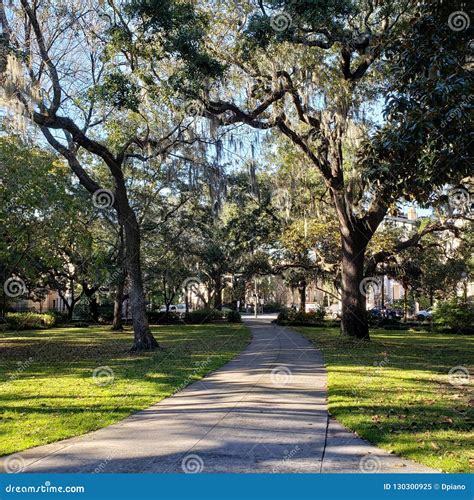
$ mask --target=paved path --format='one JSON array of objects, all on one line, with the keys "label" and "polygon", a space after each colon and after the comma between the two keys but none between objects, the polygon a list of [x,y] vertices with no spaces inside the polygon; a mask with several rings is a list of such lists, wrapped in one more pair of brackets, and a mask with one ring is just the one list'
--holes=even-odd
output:
[{"label": "paved path", "polygon": [[326,402],[326,372],[319,352],[302,336],[271,324],[269,317],[258,320],[246,319],[253,332],[253,340],[242,354],[222,368],[173,396],[114,425],[79,437],[31,449],[0,460],[0,470],[19,466],[25,472],[223,472],[356,472],[364,471],[383,472],[435,472],[428,468],[389,454],[365,442],[328,417]]}]

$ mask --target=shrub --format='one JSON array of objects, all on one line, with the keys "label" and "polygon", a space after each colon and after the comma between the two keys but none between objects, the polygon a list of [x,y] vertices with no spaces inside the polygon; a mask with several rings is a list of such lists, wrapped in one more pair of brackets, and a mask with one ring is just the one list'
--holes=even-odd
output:
[{"label": "shrub", "polygon": [[278,313],[284,309],[284,308],[280,303],[274,302],[269,302],[263,306],[265,314],[266,313]]},{"label": "shrub", "polygon": [[403,323],[399,322],[392,324],[387,324],[375,325],[375,327],[384,329],[385,330],[410,330],[410,329],[419,331],[423,331],[426,329],[425,328],[418,326],[410,327],[407,325]]},{"label": "shrub", "polygon": [[325,312],[323,308],[317,310],[306,312],[296,311],[292,309],[289,310],[287,309],[281,311],[278,316],[277,321],[278,322],[293,324],[320,324],[324,320]]},{"label": "shrub", "polygon": [[113,321],[114,307],[113,305],[107,304],[102,305],[102,304],[98,306],[99,318],[99,322],[102,323],[109,323]]},{"label": "shrub", "polygon": [[55,324],[68,322],[68,316],[67,312],[58,311],[54,310],[50,310],[52,311],[48,311],[48,315],[49,314],[53,315],[56,321],[56,323]]},{"label": "shrub", "polygon": [[440,330],[448,330],[459,331],[462,333],[473,333],[474,329],[474,304],[461,302],[458,298],[437,304],[433,311],[432,320],[434,328]]},{"label": "shrub", "polygon": [[[283,308],[279,313],[277,318],[277,322],[279,322],[288,321],[290,317],[290,310]],[[293,312],[292,310],[291,312]]]},{"label": "shrub", "polygon": [[88,328],[90,325],[90,323],[80,320],[74,320],[70,325],[71,327],[80,328]]},{"label": "shrub", "polygon": [[48,313],[43,313],[43,314],[31,312],[15,312],[11,313],[7,313],[5,318],[9,328],[16,329],[41,329],[53,327],[56,323],[56,318],[54,314]]},{"label": "shrub", "polygon": [[215,321],[219,321],[223,319],[223,312],[215,309],[198,309],[193,311],[186,313],[184,317],[184,322],[190,324],[194,324],[209,323]]},{"label": "shrub", "polygon": [[87,321],[91,320],[91,316],[89,310],[89,306],[83,302],[79,302],[74,309],[73,318],[73,320],[78,321]]},{"label": "shrub", "polygon": [[303,312],[297,312],[294,316],[293,321],[300,323],[314,324],[319,323],[324,319],[324,310],[315,310],[317,311]]},{"label": "shrub", "polygon": [[373,327],[387,328],[390,329],[390,328],[397,329],[401,324],[400,320],[396,318],[381,317],[377,318],[369,317],[368,320],[370,326]]},{"label": "shrub", "polygon": [[230,310],[225,315],[227,322],[232,323],[240,323],[243,321],[239,312],[234,310]]},{"label": "shrub", "polygon": [[431,322],[431,318],[430,316],[426,316],[422,314],[417,314],[416,316],[416,320],[422,322],[430,323]]},{"label": "shrub", "polygon": [[173,312],[153,311],[147,312],[148,319],[150,324],[177,324],[183,322],[179,315]]}]

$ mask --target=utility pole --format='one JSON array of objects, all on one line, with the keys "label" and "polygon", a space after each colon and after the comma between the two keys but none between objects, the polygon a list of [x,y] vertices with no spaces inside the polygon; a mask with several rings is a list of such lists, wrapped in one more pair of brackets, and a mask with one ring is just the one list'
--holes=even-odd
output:
[{"label": "utility pole", "polygon": [[257,280],[255,277],[254,284],[254,317],[257,318],[258,316],[258,301],[257,284]]},{"label": "utility pole", "polygon": [[381,288],[381,309],[385,309],[385,285],[384,281],[385,275],[382,275]]}]

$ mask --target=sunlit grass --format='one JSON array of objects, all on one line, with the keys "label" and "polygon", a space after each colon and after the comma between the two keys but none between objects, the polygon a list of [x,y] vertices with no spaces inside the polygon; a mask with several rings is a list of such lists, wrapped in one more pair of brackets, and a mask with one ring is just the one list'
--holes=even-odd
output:
[{"label": "sunlit grass", "polygon": [[[223,365],[243,349],[249,340],[249,331],[245,326],[234,324],[193,326],[164,326],[153,328],[156,339],[165,346],[166,351],[132,355],[127,352],[131,345],[132,335],[130,331],[116,333],[107,328],[59,328],[41,331],[3,332],[0,338],[0,455],[16,452],[31,447],[82,434],[114,423],[134,412],[158,401]],[[97,367],[103,367],[104,378],[95,379],[92,375]]]},{"label": "sunlit grass", "polygon": [[385,449],[428,466],[447,472],[471,472],[474,461],[474,444],[472,395],[472,377],[469,385],[454,385],[450,383],[449,370],[456,366],[473,367],[474,355],[474,337],[458,335],[445,335],[411,331],[397,331],[377,330],[371,332],[372,341],[368,343],[352,341],[341,337],[338,331],[304,327],[295,329],[309,338],[322,351],[328,371],[329,397],[329,410],[340,422],[361,436]]}]

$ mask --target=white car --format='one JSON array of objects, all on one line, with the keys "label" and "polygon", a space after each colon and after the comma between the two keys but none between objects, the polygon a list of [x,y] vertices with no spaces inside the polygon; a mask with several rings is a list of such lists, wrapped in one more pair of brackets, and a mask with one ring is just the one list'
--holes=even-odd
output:
[{"label": "white car", "polygon": [[432,316],[432,312],[431,307],[430,309],[424,310],[420,310],[416,315],[417,319],[425,319],[423,320],[430,319]]},{"label": "white car", "polygon": [[341,318],[342,314],[342,310],[340,305],[338,304],[333,304],[326,308],[326,314],[330,317],[335,320]]},{"label": "white car", "polygon": [[[180,315],[184,315],[186,312],[186,304],[171,304],[169,307],[169,312],[175,313]],[[159,311],[162,312],[166,312],[166,306],[162,306]],[[191,311],[191,308],[188,308],[189,311]]]}]

